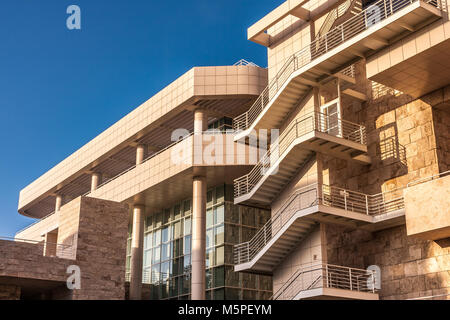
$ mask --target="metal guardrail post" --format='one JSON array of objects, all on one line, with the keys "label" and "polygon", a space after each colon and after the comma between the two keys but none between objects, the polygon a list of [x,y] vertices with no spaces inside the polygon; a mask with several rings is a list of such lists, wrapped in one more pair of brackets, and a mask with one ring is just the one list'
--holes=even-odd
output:
[{"label": "metal guardrail post", "polygon": [[349,268],[349,278],[350,286],[350,290],[353,290],[352,281],[352,277],[351,268]]},{"label": "metal guardrail post", "polygon": [[365,194],[366,209],[367,216],[368,215],[370,215],[369,210],[368,196],[366,195]]}]

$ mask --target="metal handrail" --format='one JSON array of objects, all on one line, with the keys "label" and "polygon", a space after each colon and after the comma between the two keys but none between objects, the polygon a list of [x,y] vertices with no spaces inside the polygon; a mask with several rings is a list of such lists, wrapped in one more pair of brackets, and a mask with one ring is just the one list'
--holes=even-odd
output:
[{"label": "metal handrail", "polygon": [[[193,132],[192,132],[187,135],[176,141],[170,144],[164,148],[156,152],[144,159],[140,165],[144,164],[144,163],[166,151],[177,144],[182,142],[186,140],[194,134]],[[131,171],[137,167],[137,165],[134,165],[129,168],[115,176],[107,180],[99,185],[96,190],[100,188],[123,175]],[[92,191],[90,191],[82,195],[83,197],[88,195],[92,193]]]},{"label": "metal handrail", "polygon": [[420,184],[425,183],[429,181],[435,180],[436,178],[439,179],[444,177],[448,175],[450,175],[450,171],[446,171],[432,176],[419,179],[413,181],[407,184],[407,188]]},{"label": "metal handrail", "polygon": [[[366,130],[364,126],[344,120],[335,116],[331,116],[317,112],[311,112],[298,119],[293,120],[283,132],[275,143],[272,144],[277,154],[273,154],[271,147],[261,158],[252,170],[247,174],[234,180],[234,193],[236,198],[249,193],[269,170],[275,166],[275,162],[279,159],[295,140],[314,131],[325,133],[351,141],[362,144],[366,144]],[[331,128],[328,123],[337,123]]]},{"label": "metal handrail", "polygon": [[[58,243],[46,241],[41,241],[26,239],[15,238],[9,237],[0,237],[0,241],[1,240],[12,242],[24,243],[31,244],[37,246],[42,246],[42,249],[44,250],[48,245],[54,246],[55,250],[55,254],[48,257],[55,257],[59,258],[72,259],[73,257],[74,250],[75,248],[73,244],[69,245]],[[45,253],[43,250],[43,252],[43,256],[47,256],[49,255],[45,255]]]},{"label": "metal handrail", "polygon": [[313,206],[318,204],[372,216],[380,215],[404,209],[403,187],[382,193],[370,195],[337,187],[316,183],[298,189],[294,191],[282,206],[249,241],[238,244],[234,246],[234,260],[235,264],[240,264],[249,262],[279,233],[284,225],[288,221],[299,211]]},{"label": "metal handrail", "polygon": [[[380,0],[372,5],[326,33],[318,37],[308,45],[303,48],[289,57],[281,69],[262,92],[248,111],[234,118],[234,127],[236,131],[249,129],[248,128],[266,108],[292,74],[296,71],[310,63],[361,33],[383,21],[397,12],[411,4],[421,0]],[[442,10],[443,8],[441,0],[428,0],[423,2],[430,4]],[[375,20],[372,10],[375,5],[379,8],[379,14]],[[369,21],[371,18],[376,21]]]},{"label": "metal handrail", "polygon": [[27,230],[37,224],[45,220],[51,216],[56,212],[54,211],[49,214],[40,219],[39,219],[26,227],[25,227],[22,229],[16,232],[16,235],[21,233],[26,230]]},{"label": "metal handrail", "polygon": [[306,267],[302,267],[294,273],[270,299],[272,300],[285,299],[293,299],[303,291],[320,288],[332,288],[363,292],[375,293],[376,271],[341,266],[323,263],[319,263],[310,265]]},{"label": "metal handrail", "polygon": [[343,16],[343,14],[347,12],[347,11],[350,7],[352,3],[357,1],[359,0],[347,0],[347,1],[338,6],[329,12],[322,25],[318,33],[318,36],[322,36],[330,30],[337,19]]}]

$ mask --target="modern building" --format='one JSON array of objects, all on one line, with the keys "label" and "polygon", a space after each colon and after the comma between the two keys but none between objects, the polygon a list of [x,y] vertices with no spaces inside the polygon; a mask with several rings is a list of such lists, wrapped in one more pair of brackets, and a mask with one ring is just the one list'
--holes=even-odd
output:
[{"label": "modern building", "polygon": [[[19,213],[40,220],[16,235],[15,241],[0,240],[0,298],[82,299],[450,299],[450,58],[450,23],[447,3],[439,0],[384,0],[363,2],[359,0],[288,0],[249,28],[248,39],[267,47],[268,69],[244,62],[232,67],[195,67],[20,192]],[[80,267],[81,288],[67,289],[68,266]]]}]

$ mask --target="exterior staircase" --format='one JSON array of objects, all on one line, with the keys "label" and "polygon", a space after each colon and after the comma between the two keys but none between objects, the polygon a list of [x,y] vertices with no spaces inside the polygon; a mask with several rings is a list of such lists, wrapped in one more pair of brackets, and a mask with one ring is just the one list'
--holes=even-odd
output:
[{"label": "exterior staircase", "polygon": [[317,184],[313,184],[298,189],[289,197],[281,208],[273,214],[271,219],[259,230],[251,240],[234,246],[234,255],[235,271],[241,271],[266,274],[271,274],[278,264],[313,230],[317,223],[323,222],[353,227],[358,227],[370,230],[374,228],[392,227],[396,225],[404,224],[405,207],[403,197],[403,190],[399,189],[376,195],[369,195],[336,187]]},{"label": "exterior staircase", "polygon": [[300,267],[274,294],[270,300],[296,300],[316,298],[331,299],[353,299],[378,300],[378,295],[375,289],[377,276],[375,271],[340,266],[322,263],[318,263]]},{"label": "exterior staircase", "polygon": [[[404,35],[417,26],[422,27],[442,17],[441,11],[441,4],[435,0],[379,0],[363,11],[356,13],[359,4],[355,1],[351,10],[346,10],[350,18],[346,14],[342,15],[342,24],[339,17],[332,23],[333,18],[329,18],[329,30],[320,35],[310,44],[291,56],[248,111],[235,118],[233,125],[236,132],[235,139],[236,141],[250,134],[254,130],[272,128],[279,128],[282,122],[298,102],[302,100],[312,87],[317,86],[331,77],[338,77],[352,61],[389,45],[391,40]],[[374,6],[378,7],[379,11],[374,17]]]},{"label": "exterior staircase", "polygon": [[239,178],[234,181],[235,203],[260,204],[270,204],[285,186],[316,152],[320,152],[332,155],[342,159],[359,161],[366,164],[371,162],[367,156],[366,135],[364,127],[335,117],[331,119],[331,117],[320,113],[313,112],[300,118],[294,119],[279,137],[276,143],[272,143],[271,147],[248,174]]}]

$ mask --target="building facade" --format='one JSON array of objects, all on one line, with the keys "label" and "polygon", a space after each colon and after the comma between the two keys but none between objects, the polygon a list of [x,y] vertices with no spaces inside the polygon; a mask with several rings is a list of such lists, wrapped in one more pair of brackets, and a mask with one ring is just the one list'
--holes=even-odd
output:
[{"label": "building facade", "polygon": [[[310,1],[288,0],[247,29],[249,40],[267,47],[268,69],[244,62],[230,67],[195,67],[21,191],[18,212],[40,220],[17,234],[15,241],[0,241],[0,249],[9,252],[0,262],[0,298],[113,299],[450,299],[450,291],[450,143],[450,49],[450,26],[447,2],[432,0],[328,0]],[[66,269],[71,265],[80,266],[82,276],[80,289],[70,290],[65,286]],[[44,267],[59,266],[52,276],[35,272],[25,262],[31,260]],[[94,219],[95,214],[112,218],[104,225]]]}]

